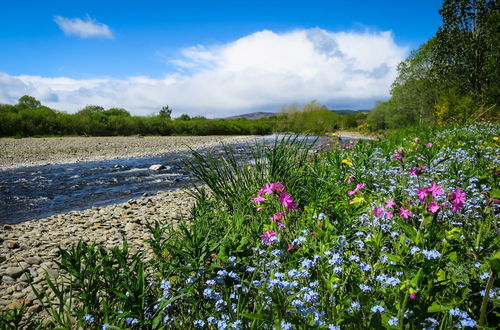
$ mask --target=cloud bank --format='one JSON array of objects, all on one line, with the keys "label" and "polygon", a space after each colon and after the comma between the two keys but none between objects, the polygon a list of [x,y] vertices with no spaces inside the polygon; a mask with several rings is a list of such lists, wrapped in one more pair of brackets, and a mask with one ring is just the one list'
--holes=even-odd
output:
[{"label": "cloud bank", "polygon": [[202,115],[212,118],[259,110],[277,111],[282,105],[294,103],[306,103],[314,99],[332,108],[366,109],[372,107],[375,101],[388,98],[391,84],[397,75],[396,66],[407,54],[407,48],[396,44],[391,32],[372,31],[358,32],[331,32],[317,28],[280,33],[265,30],[257,32],[226,44],[206,46],[198,45],[181,50],[178,57],[170,60],[177,67],[177,71],[159,78],[142,77],[90,79],[51,78],[25,75],[19,76],[0,74],[0,102],[15,103],[20,96],[28,94],[38,98],[44,104],[57,109],[74,112],[89,104],[95,104],[107,107],[123,107],[135,114],[145,115],[159,111],[161,105],[170,105],[174,110],[174,115],[185,113],[192,115]]},{"label": "cloud bank", "polygon": [[113,38],[113,34],[107,25],[98,22],[88,16],[83,20],[79,18],[66,18],[59,16],[55,16],[54,20],[56,23],[67,36],[75,36],[83,38],[100,37],[111,39]]}]

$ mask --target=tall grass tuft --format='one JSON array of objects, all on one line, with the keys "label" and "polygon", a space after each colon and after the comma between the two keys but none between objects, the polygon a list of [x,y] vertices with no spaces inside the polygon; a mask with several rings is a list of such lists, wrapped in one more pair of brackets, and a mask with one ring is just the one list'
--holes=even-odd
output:
[{"label": "tall grass tuft", "polygon": [[[229,210],[233,210],[238,207],[248,203],[249,199],[255,194],[255,189],[264,183],[269,182],[281,181],[292,190],[299,188],[304,179],[303,173],[306,167],[307,154],[317,140],[315,139],[311,142],[309,138],[298,135],[287,135],[281,138],[276,138],[272,146],[257,142],[251,151],[251,161],[247,164],[243,164],[231,146],[223,144],[223,150],[220,155],[204,154],[192,150],[192,157],[185,157],[185,164],[194,174],[197,179],[209,187],[214,198],[225,203]],[[198,189],[199,194],[203,193]]]}]

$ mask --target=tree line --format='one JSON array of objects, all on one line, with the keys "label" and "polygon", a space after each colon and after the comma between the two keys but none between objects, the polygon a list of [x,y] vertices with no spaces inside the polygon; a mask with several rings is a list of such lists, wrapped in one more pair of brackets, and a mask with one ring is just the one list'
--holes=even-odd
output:
[{"label": "tree line", "polygon": [[102,106],[90,105],[73,114],[69,114],[51,109],[43,105],[33,97],[25,95],[21,97],[16,105],[0,104],[0,136],[7,137],[48,136],[52,135],[59,136],[71,135],[78,136],[116,136],[139,135],[228,135],[267,134],[271,132],[271,127],[269,123],[263,120],[251,121],[246,119],[224,120],[209,120],[203,117],[191,117],[185,114],[175,119],[170,119],[171,109],[167,107],[162,108],[158,115],[148,116],[133,116],[126,110],[122,108],[112,108],[105,110]]},{"label": "tree line", "polygon": [[499,2],[495,0],[444,0],[440,12],[443,23],[438,29],[437,34],[411,53],[409,57],[398,66],[398,76],[392,85],[391,98],[385,102],[379,102],[367,117],[368,123],[377,128],[393,128],[414,125],[442,124],[453,121],[464,122],[485,119],[498,119],[500,92],[500,19]]}]

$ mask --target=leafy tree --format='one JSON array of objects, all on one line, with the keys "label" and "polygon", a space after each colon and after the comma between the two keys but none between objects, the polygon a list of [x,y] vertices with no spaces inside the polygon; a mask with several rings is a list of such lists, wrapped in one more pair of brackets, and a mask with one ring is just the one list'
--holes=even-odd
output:
[{"label": "leafy tree", "polygon": [[191,120],[191,117],[190,116],[186,114],[182,114],[182,115],[175,119],[178,120],[182,120],[187,121]]},{"label": "leafy tree", "polygon": [[498,103],[498,83],[500,76],[498,62],[500,54],[499,23],[499,2],[495,0],[444,0],[440,13],[444,24],[438,29],[432,57],[432,66],[438,76],[438,79],[443,86],[456,89],[457,93],[463,95],[469,95],[477,104]]},{"label": "leafy tree", "polygon": [[37,100],[37,99],[33,97],[28,95],[24,95],[18,99],[18,107],[23,109],[28,108],[37,108],[41,107],[41,102]]},{"label": "leafy tree", "polygon": [[130,117],[131,115],[129,112],[122,108],[111,108],[103,112],[109,116],[115,116]]},{"label": "leafy tree", "polygon": [[166,119],[171,119],[172,110],[168,105],[166,106],[162,106],[160,111],[159,114],[160,117]]}]

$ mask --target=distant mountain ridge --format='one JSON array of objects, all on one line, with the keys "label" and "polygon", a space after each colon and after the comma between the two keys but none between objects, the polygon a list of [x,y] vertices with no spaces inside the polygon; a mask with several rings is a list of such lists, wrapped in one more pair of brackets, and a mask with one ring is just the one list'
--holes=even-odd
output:
[{"label": "distant mountain ridge", "polygon": [[[279,114],[280,113],[270,112],[252,112],[250,113],[244,114],[226,117],[222,118],[225,119],[239,119],[243,118],[251,120],[256,120],[265,117],[274,116]],[[337,110],[329,110],[338,113],[339,115],[343,115],[358,114],[363,113],[365,114],[370,112],[372,110],[354,110],[344,109],[341,109]]]},{"label": "distant mountain ridge", "polygon": [[253,120],[259,119],[265,117],[273,116],[278,114],[279,113],[269,112],[253,112],[251,113],[250,113],[226,117],[223,119],[238,119],[243,118]]}]

